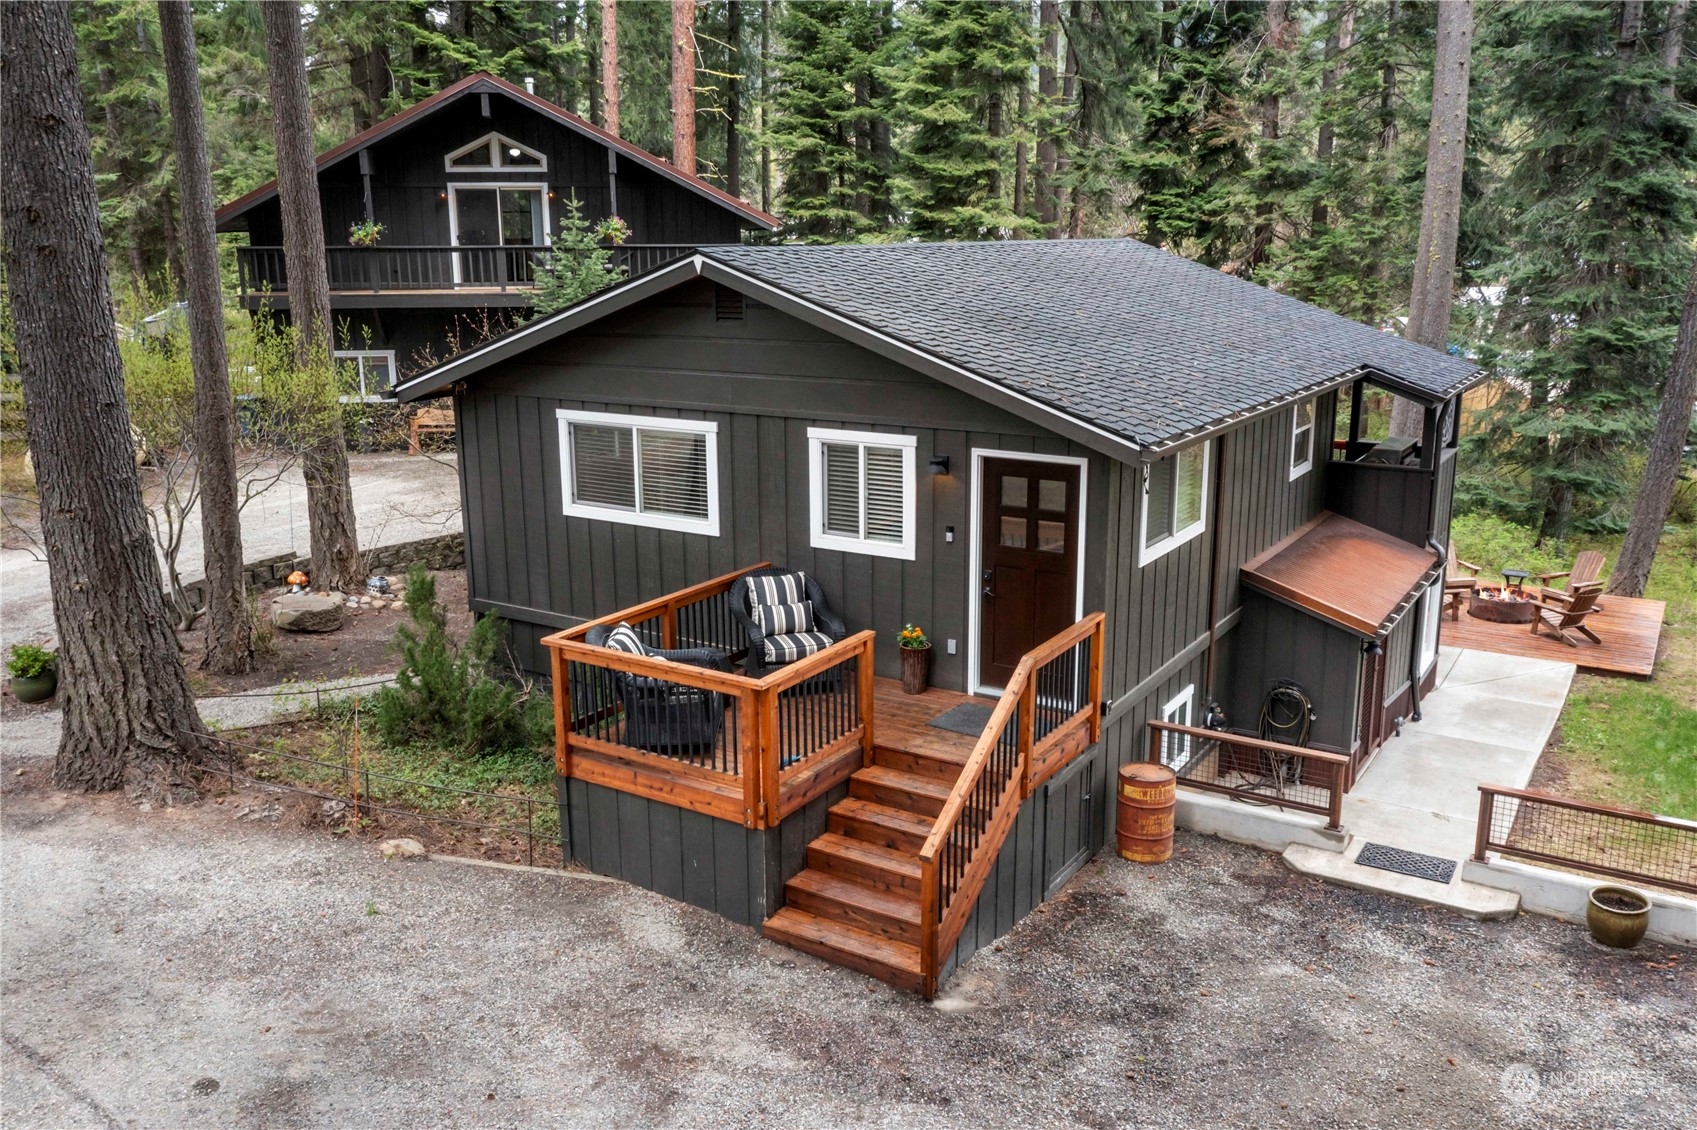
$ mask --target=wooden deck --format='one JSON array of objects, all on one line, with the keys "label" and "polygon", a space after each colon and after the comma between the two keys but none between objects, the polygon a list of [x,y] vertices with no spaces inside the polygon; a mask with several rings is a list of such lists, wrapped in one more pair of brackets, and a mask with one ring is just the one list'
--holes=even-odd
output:
[{"label": "wooden deck", "polygon": [[873,741],[877,745],[965,764],[978,738],[928,725],[932,719],[959,704],[975,701],[990,710],[995,707],[997,699],[972,696],[931,687],[923,695],[911,696],[904,693],[899,679],[874,678]]},{"label": "wooden deck", "polygon": [[1605,611],[1593,614],[1586,623],[1604,642],[1596,645],[1580,637],[1580,646],[1570,647],[1544,630],[1534,636],[1528,626],[1497,624],[1473,618],[1463,608],[1457,620],[1442,619],[1439,639],[1446,645],[1530,658],[1545,659],[1576,663],[1583,672],[1651,677],[1657,654],[1665,602],[1606,595],[1601,599]]}]

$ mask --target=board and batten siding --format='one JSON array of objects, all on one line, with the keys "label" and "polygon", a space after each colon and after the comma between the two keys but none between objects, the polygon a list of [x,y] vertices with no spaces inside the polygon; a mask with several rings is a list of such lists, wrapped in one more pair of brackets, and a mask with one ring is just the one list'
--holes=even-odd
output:
[{"label": "board and batten siding", "polygon": [[[894,635],[906,623],[920,623],[934,639],[933,683],[944,688],[965,688],[970,555],[971,451],[981,449],[1089,457],[1085,553],[1100,563],[1111,461],[979,400],[751,300],[740,323],[715,321],[711,283],[684,286],[493,369],[456,397],[460,456],[467,470],[464,515],[472,606],[513,620],[515,648],[524,667],[547,670],[534,642],[543,634],[764,560],[804,570],[817,579],[852,630],[878,630],[877,671],[894,678],[900,671]],[[716,421],[720,507],[719,536],[660,530],[564,515],[556,412],[561,408]],[[813,548],[809,541],[808,427],[879,431],[916,437],[916,559],[910,561]],[[1102,569],[1087,563],[1084,609],[1102,606]],[[933,454],[950,456],[950,475],[926,473]]]}]

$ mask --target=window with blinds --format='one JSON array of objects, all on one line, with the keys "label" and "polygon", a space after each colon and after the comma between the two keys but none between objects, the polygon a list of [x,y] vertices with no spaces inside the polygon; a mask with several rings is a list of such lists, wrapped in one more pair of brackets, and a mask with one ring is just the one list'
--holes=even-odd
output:
[{"label": "window with blinds", "polygon": [[873,555],[914,559],[915,438],[908,436],[849,432],[809,428],[812,546]]},{"label": "window with blinds", "polygon": [[559,410],[564,513],[640,526],[718,535],[716,424],[712,422],[613,415]]},{"label": "window with blinds", "polygon": [[1145,564],[1199,535],[1205,528],[1208,491],[1208,443],[1201,443],[1148,464],[1147,471],[1139,564]]}]

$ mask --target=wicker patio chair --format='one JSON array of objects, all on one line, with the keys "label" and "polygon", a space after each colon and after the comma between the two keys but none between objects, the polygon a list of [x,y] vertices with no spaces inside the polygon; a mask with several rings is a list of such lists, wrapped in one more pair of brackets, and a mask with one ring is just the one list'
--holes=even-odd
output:
[{"label": "wicker patio chair", "polygon": [[[747,578],[766,576],[780,576],[801,571],[782,567],[768,566],[748,572],[736,583],[729,605],[731,613],[745,631],[748,642],[748,652],[744,664],[745,674],[757,679],[788,662],[768,658],[765,644],[767,634],[752,616],[753,589]],[[840,642],[848,636],[847,624],[830,607],[822,589],[813,577],[804,575],[807,599],[812,603],[815,630],[829,637],[832,642]]]},{"label": "wicker patio chair", "polygon": [[[692,754],[714,746],[724,725],[727,705],[723,694],[654,677],[612,671],[612,683],[624,714],[623,744],[666,755]],[[669,649],[649,648],[646,655],[696,667],[728,672],[732,670],[726,651],[717,648]],[[603,648],[612,629],[599,625],[586,633],[585,643]]]}]

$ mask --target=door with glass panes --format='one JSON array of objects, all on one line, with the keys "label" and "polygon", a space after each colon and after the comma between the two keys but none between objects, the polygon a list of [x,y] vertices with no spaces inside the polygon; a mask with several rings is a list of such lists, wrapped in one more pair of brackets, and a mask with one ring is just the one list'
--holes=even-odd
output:
[{"label": "door with glass panes", "polygon": [[532,257],[546,239],[543,194],[541,186],[456,186],[453,191],[454,232],[456,245],[463,250],[455,252],[456,283],[472,286],[495,286],[521,284],[531,281]]},{"label": "door with glass panes", "polygon": [[985,457],[980,481],[979,682],[986,687],[1005,687],[1025,653],[1074,623],[1077,608],[1080,472],[1079,465]]}]

